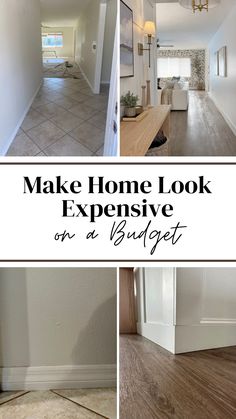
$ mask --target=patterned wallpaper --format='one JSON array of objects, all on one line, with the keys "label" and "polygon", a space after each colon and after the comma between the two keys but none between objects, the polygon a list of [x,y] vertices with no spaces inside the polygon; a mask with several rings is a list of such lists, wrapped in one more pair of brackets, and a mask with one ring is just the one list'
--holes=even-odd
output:
[{"label": "patterned wallpaper", "polygon": [[159,50],[157,56],[162,57],[190,57],[191,59],[192,74],[190,78],[186,79],[189,81],[189,88],[195,90],[205,90],[205,50],[176,50],[172,49],[170,50]]}]

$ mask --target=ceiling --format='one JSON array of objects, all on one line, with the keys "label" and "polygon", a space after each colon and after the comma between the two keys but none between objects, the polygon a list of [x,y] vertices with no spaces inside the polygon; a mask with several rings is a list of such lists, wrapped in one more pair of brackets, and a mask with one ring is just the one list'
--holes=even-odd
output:
[{"label": "ceiling", "polygon": [[194,13],[190,10],[183,8],[174,0],[153,0],[157,3],[156,10],[158,36],[161,44],[173,44],[175,48],[185,49],[192,48],[205,48],[214,34],[221,24],[236,2],[235,0],[221,0],[221,4],[208,12],[204,11]]},{"label": "ceiling", "polygon": [[41,6],[41,18],[43,25],[56,26],[75,26],[80,12],[88,4],[89,0],[40,0]]}]

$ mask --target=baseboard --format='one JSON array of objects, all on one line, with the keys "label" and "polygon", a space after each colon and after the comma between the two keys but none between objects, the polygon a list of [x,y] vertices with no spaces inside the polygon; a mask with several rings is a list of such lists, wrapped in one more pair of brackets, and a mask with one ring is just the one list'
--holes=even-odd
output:
[{"label": "baseboard", "polygon": [[110,85],[110,81],[101,81],[101,84],[104,85]]},{"label": "baseboard", "polygon": [[83,70],[78,60],[75,60],[76,64],[78,65],[81,72],[86,81],[91,89],[93,93],[95,93],[94,90],[94,88],[91,84],[89,80]]},{"label": "baseboard", "polygon": [[218,110],[219,111],[234,134],[235,136],[236,134],[236,125],[235,125],[224,111],[215,98],[209,90],[208,94],[211,99],[214,103]]},{"label": "baseboard", "polygon": [[180,326],[176,326],[175,337],[175,353],[183,353],[195,351],[211,349],[224,347],[235,346],[236,344],[236,324],[216,323],[209,324],[209,321],[208,324],[192,325]]},{"label": "baseboard", "polygon": [[2,368],[0,372],[1,381],[2,381],[1,387],[3,391],[32,390],[67,389],[84,388],[91,388],[116,387],[116,364],[109,365],[94,365],[62,366],[23,367]]},{"label": "baseboard", "polygon": [[137,333],[157,344],[166,349],[172,353],[174,353],[175,343],[175,326],[171,325],[160,324],[154,323],[137,323]]},{"label": "baseboard", "polygon": [[13,133],[10,137],[5,148],[4,150],[3,148],[2,155],[4,156],[6,155],[8,150],[16,136],[16,135],[20,128],[27,114],[39,91],[42,85],[43,81],[43,79],[40,83],[40,84],[32,98],[30,100],[22,115],[15,128]]}]

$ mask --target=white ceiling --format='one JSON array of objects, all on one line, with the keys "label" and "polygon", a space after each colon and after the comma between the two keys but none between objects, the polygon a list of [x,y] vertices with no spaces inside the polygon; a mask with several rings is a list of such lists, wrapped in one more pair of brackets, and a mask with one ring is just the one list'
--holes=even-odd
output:
[{"label": "white ceiling", "polygon": [[154,0],[157,4],[157,10],[156,14],[157,18],[157,29],[161,44],[173,44],[177,48],[205,48],[210,40],[232,8],[236,4],[236,0],[222,0],[220,5],[208,11],[196,12],[195,14],[191,11],[180,6],[179,3],[174,0]]},{"label": "white ceiling", "polygon": [[40,0],[41,6],[41,20],[44,25],[55,26],[73,26],[76,24],[80,11],[88,4],[89,0]]}]

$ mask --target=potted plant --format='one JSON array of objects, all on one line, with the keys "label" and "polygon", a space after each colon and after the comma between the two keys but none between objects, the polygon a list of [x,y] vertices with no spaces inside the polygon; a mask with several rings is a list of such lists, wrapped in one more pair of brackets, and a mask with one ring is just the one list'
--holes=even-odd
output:
[{"label": "potted plant", "polygon": [[122,95],[121,98],[121,103],[124,107],[124,110],[125,116],[130,117],[135,117],[136,115],[136,106],[139,99],[139,97],[134,95],[134,94],[129,91],[128,92],[126,95]]}]

